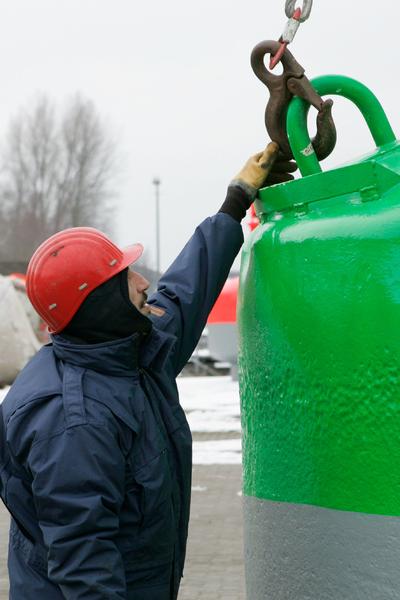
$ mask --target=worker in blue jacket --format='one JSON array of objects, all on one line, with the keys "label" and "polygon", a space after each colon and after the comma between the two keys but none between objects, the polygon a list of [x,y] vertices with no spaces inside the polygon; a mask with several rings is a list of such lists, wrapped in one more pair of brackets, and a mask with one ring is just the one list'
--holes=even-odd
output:
[{"label": "worker in blue jacket", "polygon": [[[33,255],[27,271],[27,291],[32,303],[52,332],[52,343],[44,346],[22,371],[1,406],[0,433],[0,495],[12,516],[8,562],[11,600],[74,600],[87,599],[176,600],[183,570],[189,517],[192,456],[191,434],[179,401],[175,378],[191,356],[244,238],[240,224],[259,187],[265,183],[277,153],[277,146],[271,143],[264,152],[252,157],[229,187],[226,199],[218,213],[204,221],[159,282],[157,293],[147,300],[148,281],[130,267],[143,251],[139,243],[122,251],[97,229],[81,227],[61,231],[44,242]],[[289,179],[293,165],[275,161],[274,181]]]}]

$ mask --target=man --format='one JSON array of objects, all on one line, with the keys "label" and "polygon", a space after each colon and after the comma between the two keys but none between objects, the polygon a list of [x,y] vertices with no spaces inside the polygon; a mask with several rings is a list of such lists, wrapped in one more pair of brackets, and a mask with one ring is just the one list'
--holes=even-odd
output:
[{"label": "man", "polygon": [[[99,599],[176,600],[183,571],[188,526],[191,483],[191,433],[179,402],[175,379],[191,355],[243,241],[241,220],[270,171],[278,150],[276,144],[270,144],[265,151],[251,158],[228,189],[227,197],[218,214],[204,221],[160,281],[157,292],[148,300],[146,294],[148,282],[130,267],[139,257],[143,248],[138,244],[121,251],[103,233],[91,228],[73,228],[53,235],[36,250],[27,269],[27,291],[33,305],[49,327],[53,342],[40,350],[18,377],[2,405],[0,424],[0,494],[12,516],[9,551],[10,599],[15,600]],[[293,164],[279,163],[278,181],[290,179]]]}]

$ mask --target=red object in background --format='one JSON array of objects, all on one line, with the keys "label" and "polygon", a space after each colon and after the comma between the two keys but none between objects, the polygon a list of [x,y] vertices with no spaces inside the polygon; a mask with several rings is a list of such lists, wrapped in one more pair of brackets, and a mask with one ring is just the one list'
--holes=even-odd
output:
[{"label": "red object in background", "polygon": [[223,288],[208,318],[208,324],[227,323],[236,323],[236,313],[237,297],[239,282],[239,277],[233,277],[235,278],[228,279]]},{"label": "red object in background", "polygon": [[[236,309],[239,284],[239,277],[234,277],[227,280],[208,318],[207,324],[230,323],[236,323]],[[250,218],[248,222],[251,231],[253,231],[260,223],[255,211],[254,204],[252,204],[250,210]]]},{"label": "red object in background", "polygon": [[251,231],[253,231],[259,224],[259,220],[257,216],[255,211],[254,204],[252,204],[250,208],[250,215],[249,226]]}]

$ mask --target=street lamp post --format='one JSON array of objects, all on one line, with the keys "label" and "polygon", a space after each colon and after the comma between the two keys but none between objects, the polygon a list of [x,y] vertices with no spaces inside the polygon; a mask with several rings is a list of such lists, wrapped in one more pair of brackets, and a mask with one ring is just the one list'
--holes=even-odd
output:
[{"label": "street lamp post", "polygon": [[153,184],[155,187],[155,196],[156,218],[156,267],[157,275],[161,274],[160,273],[160,210],[159,203],[160,195],[159,190],[161,182],[160,178],[155,177],[153,180]]}]

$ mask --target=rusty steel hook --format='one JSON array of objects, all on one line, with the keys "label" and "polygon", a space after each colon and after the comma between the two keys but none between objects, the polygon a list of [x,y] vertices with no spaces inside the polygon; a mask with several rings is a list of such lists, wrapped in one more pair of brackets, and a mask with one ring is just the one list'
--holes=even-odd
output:
[{"label": "rusty steel hook", "polygon": [[264,63],[265,54],[273,55],[280,49],[280,42],[270,40],[259,43],[253,50],[251,56],[251,65],[255,74],[267,87],[270,93],[270,97],[265,112],[265,122],[267,131],[272,141],[277,142],[283,155],[289,158],[293,157],[287,134],[286,119],[289,103],[294,95],[303,98],[318,110],[317,123],[317,133],[312,142],[314,149],[319,160],[326,158],[333,150],[336,144],[336,130],[331,113],[333,101],[329,99],[325,101],[318,95],[305,75],[305,70],[295,59],[290,51],[286,49],[281,59],[283,70],[282,75],[276,75],[267,69]]}]

